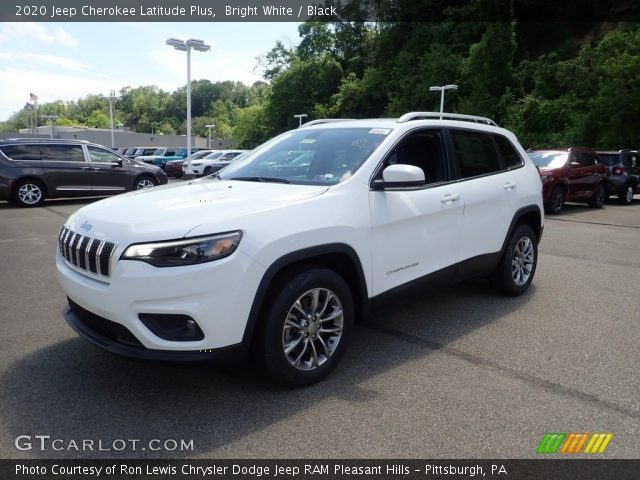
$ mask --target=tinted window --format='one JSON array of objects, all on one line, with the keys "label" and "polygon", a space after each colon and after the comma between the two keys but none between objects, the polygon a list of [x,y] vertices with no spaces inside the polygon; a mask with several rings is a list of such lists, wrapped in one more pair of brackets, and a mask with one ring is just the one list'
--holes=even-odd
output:
[{"label": "tinted window", "polygon": [[426,184],[442,182],[447,180],[446,166],[441,132],[437,130],[429,130],[411,134],[400,142],[386,159],[384,167],[395,164],[403,164],[417,166],[423,170]]},{"label": "tinted window", "polygon": [[637,153],[629,153],[624,155],[624,165],[627,167],[637,167],[640,165],[640,161],[639,157]]},{"label": "tinted window", "polygon": [[592,166],[598,163],[595,156],[592,154],[585,152],[576,152],[575,155],[576,161],[580,163],[582,167],[587,167]]},{"label": "tinted window", "polygon": [[88,146],[89,155],[91,162],[106,163],[117,163],[122,158],[112,152],[100,148]]},{"label": "tinted window", "polygon": [[81,145],[42,145],[41,148],[43,160],[56,161],[63,161],[84,162],[85,160]]},{"label": "tinted window", "polygon": [[8,146],[3,146],[1,149],[4,154],[9,158],[13,160],[40,160],[40,149],[39,145],[10,145]]},{"label": "tinted window", "polygon": [[477,132],[458,130],[451,130],[454,146],[459,164],[460,168],[460,178],[466,178],[488,174],[495,172],[500,171],[497,155],[492,142],[488,134]]},{"label": "tinted window", "polygon": [[153,155],[156,150],[155,148],[145,148],[137,155],[144,156],[148,156]]},{"label": "tinted window", "polygon": [[506,168],[512,168],[517,167],[522,165],[522,159],[513,145],[507,138],[500,135],[494,135],[493,137],[505,163]]},{"label": "tinted window", "polygon": [[619,154],[615,153],[598,153],[598,156],[601,161],[607,166],[611,166],[620,163],[620,158]]}]

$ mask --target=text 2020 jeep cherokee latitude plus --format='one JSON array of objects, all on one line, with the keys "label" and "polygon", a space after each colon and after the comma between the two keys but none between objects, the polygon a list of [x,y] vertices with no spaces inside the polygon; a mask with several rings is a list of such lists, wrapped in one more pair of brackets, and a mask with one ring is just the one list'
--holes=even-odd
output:
[{"label": "text 2020 jeep cherokee latitude plus", "polygon": [[56,263],[59,280],[69,299],[66,320],[83,337],[106,350],[127,356],[165,360],[190,360],[245,353],[250,345],[272,377],[287,384],[304,385],[320,380],[335,367],[347,346],[355,318],[364,315],[373,298],[428,277],[445,283],[476,275],[489,275],[495,285],[510,296],[524,293],[535,274],[538,244],[543,228],[541,182],[537,170],[512,133],[483,118],[447,115],[443,120],[427,112],[415,112],[394,120],[316,121],[274,138],[216,176],[122,195],[87,205],[71,216],[60,230]]}]

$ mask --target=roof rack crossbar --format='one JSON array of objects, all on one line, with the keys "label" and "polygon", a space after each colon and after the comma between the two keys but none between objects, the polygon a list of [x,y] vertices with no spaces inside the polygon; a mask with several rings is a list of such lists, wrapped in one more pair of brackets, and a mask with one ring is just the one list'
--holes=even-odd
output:
[{"label": "roof rack crossbar", "polygon": [[328,123],[339,122],[353,120],[355,119],[339,118],[329,118],[325,119],[317,119],[304,123],[298,128],[302,128],[308,126],[321,124]]},{"label": "roof rack crossbar", "polygon": [[428,112],[411,112],[405,114],[396,120],[399,123],[403,123],[408,121],[426,118],[447,119],[460,120],[486,124],[494,126],[498,126],[495,121],[487,117],[452,113]]}]

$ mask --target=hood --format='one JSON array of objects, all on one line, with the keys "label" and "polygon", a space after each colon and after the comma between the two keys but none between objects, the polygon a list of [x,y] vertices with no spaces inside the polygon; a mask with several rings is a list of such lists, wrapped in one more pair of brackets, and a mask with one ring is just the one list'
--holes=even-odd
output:
[{"label": "hood", "polygon": [[272,183],[203,179],[189,182],[167,185],[119,195],[95,202],[82,208],[72,215],[65,224],[74,231],[97,238],[124,243],[140,242],[180,238],[199,227],[212,233],[241,229],[247,224],[247,217],[259,216],[264,212],[309,199],[327,191],[329,187]]}]

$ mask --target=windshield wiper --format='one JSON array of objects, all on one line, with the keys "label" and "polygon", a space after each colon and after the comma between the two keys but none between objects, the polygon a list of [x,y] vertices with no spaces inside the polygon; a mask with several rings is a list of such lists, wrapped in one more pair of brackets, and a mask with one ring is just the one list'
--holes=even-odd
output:
[{"label": "windshield wiper", "polygon": [[253,176],[243,176],[241,177],[234,177],[227,179],[230,180],[249,181],[260,182],[264,182],[285,183],[289,185],[290,181],[286,179],[277,177]]}]

